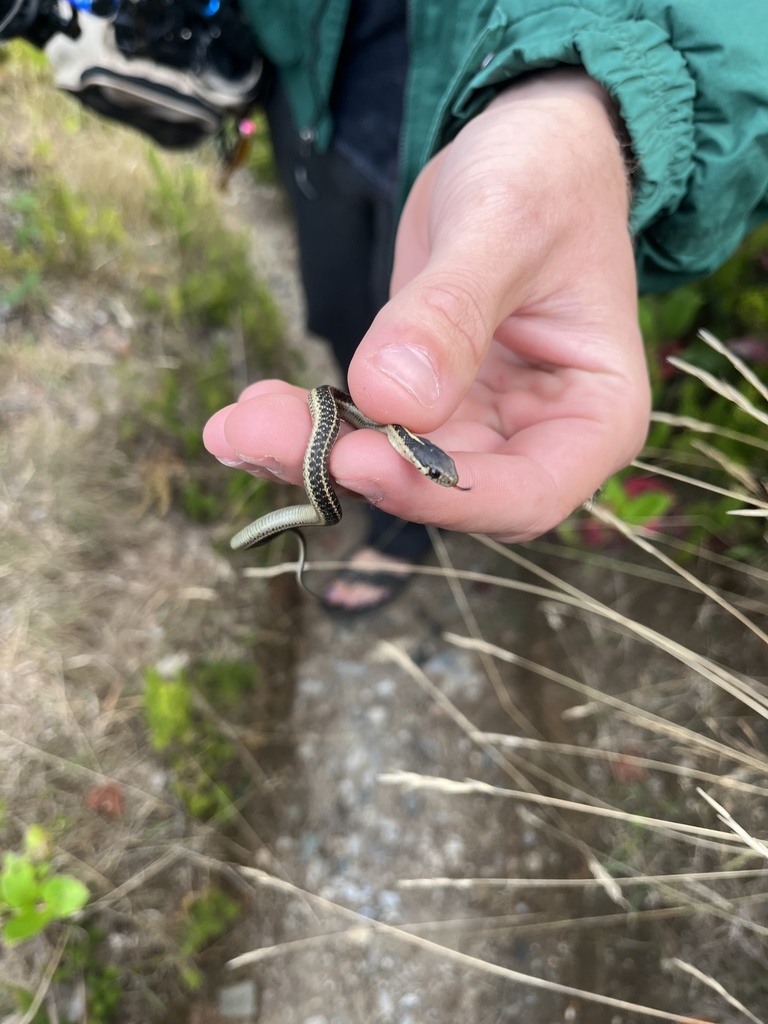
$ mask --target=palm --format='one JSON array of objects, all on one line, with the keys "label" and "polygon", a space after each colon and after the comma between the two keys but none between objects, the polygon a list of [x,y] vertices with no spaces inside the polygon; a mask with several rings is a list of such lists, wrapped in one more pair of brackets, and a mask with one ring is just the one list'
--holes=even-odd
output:
[{"label": "palm", "polygon": [[[362,430],[341,438],[331,454],[331,471],[339,483],[398,516],[458,530],[486,532],[505,540],[523,540],[552,528],[640,449],[648,421],[648,383],[636,311],[636,286],[631,242],[627,226],[628,200],[623,164],[601,90],[581,72],[553,72],[504,92],[425,167],[412,189],[400,221],[390,299],[362,340],[347,375],[351,393],[364,414],[381,423],[398,422],[418,433],[428,433],[455,457],[463,490],[438,488],[413,471],[376,432]],[[206,444],[223,460],[242,452],[242,465],[262,467],[298,484],[309,430],[305,394],[280,382],[261,382],[209,423]]]}]

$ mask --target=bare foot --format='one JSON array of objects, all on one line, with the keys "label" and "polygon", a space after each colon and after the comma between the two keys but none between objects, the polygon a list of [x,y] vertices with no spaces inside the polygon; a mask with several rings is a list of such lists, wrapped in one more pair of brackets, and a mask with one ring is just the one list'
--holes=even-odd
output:
[{"label": "bare foot", "polygon": [[[323,602],[328,608],[358,612],[371,610],[384,604],[400,590],[409,572],[388,572],[393,569],[409,570],[413,564],[405,560],[385,555],[373,548],[363,547],[356,552],[348,562],[348,567],[340,571],[339,575],[323,592]],[[366,579],[367,570],[371,570],[370,579]]]}]

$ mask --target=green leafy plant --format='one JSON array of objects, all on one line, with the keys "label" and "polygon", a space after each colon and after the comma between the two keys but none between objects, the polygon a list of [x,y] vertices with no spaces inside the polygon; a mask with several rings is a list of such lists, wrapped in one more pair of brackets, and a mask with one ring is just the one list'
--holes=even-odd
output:
[{"label": "green leafy plant", "polygon": [[[621,520],[634,526],[642,526],[651,530],[658,529],[662,524],[662,520],[675,506],[678,499],[674,491],[658,478],[639,475],[630,471],[625,471],[610,478],[601,489],[597,501]],[[587,512],[572,516],[557,528],[559,538],[573,545],[583,544],[589,547],[603,547],[611,543],[621,543],[620,537],[608,527],[592,518]]]},{"label": "green leafy plant", "polygon": [[[104,934],[99,928],[93,926],[86,928],[72,927],[68,935],[68,941],[51,981],[53,991],[56,995],[56,1017],[51,1017],[42,1006],[30,1020],[30,1024],[53,1024],[54,1019],[62,1024],[81,1024],[86,1018],[89,1024],[114,1024],[121,1003],[123,972],[116,966],[104,963],[103,950]],[[73,1018],[65,1012],[71,1001],[69,996],[75,987],[83,992],[86,1012],[82,1017],[79,1010]],[[28,1014],[34,1001],[34,992],[16,988],[13,993],[21,1014]]]},{"label": "green leafy plant", "polygon": [[238,517],[244,504],[252,508],[254,495],[262,489],[246,474],[224,474],[204,454],[200,428],[215,411],[236,400],[238,389],[233,363],[240,367],[241,380],[267,371],[288,375],[288,362],[279,345],[283,332],[282,320],[272,297],[251,271],[247,238],[224,225],[211,185],[210,174],[201,168],[172,166],[153,153],[149,158],[156,185],[149,198],[149,209],[154,225],[160,231],[169,254],[161,276],[149,269],[140,284],[140,293],[151,323],[170,325],[177,329],[180,349],[177,365],[155,371],[142,390],[142,403],[126,416],[120,431],[127,446],[140,445],[149,430],[156,442],[167,443],[185,464],[186,476],[175,489],[185,513],[200,523]]},{"label": "green leafy plant", "polygon": [[124,420],[121,431],[124,444],[134,447],[150,429],[156,444],[160,438],[183,460],[184,474],[175,489],[185,514],[195,521],[205,523],[240,516],[245,505],[253,516],[260,514],[264,501],[264,483],[245,473],[222,473],[203,450],[201,426],[214,412],[236,399],[228,350],[223,340],[215,343],[208,356],[200,348],[189,355],[182,368],[161,370],[154,375],[140,409]]},{"label": "green leafy plant", "polygon": [[153,312],[163,311],[174,322],[196,332],[230,326],[239,330],[245,352],[255,365],[268,366],[274,363],[282,333],[282,321],[272,296],[255,277],[251,268],[246,235],[231,231],[224,223],[213,195],[210,174],[198,167],[171,168],[151,151],[150,163],[155,180],[155,190],[149,197],[150,209],[154,222],[174,244],[176,263],[175,273],[169,275],[166,269],[157,287],[148,281],[144,294]]},{"label": "green leafy plant", "polygon": [[68,276],[87,273],[92,267],[92,255],[95,247],[113,248],[124,243],[125,233],[117,211],[111,208],[96,209],[53,173],[42,171],[31,188],[16,195],[8,204],[16,222],[15,250],[20,251],[32,251],[37,255],[41,271],[48,273],[60,273]]},{"label": "green leafy plant", "polygon": [[[642,494],[632,487],[638,475],[628,470],[606,483],[599,500],[620,518],[636,525],[652,526],[674,506],[677,523],[685,523],[686,555],[703,544],[740,560],[763,560],[765,521],[757,517],[736,517],[731,514],[739,505],[737,498],[715,498],[693,486],[697,481],[754,496],[764,499],[768,496],[768,452],[762,440],[762,422],[749,411],[749,404],[765,413],[765,398],[735,362],[740,358],[754,378],[768,387],[768,225],[755,231],[726,265],[708,278],[668,293],[644,297],[640,302],[639,317],[649,361],[654,407],[662,420],[651,425],[643,460],[690,479],[690,485],[675,485],[674,494],[660,476],[654,485],[645,487]],[[580,513],[558,529],[558,536],[571,543],[604,544],[611,535],[605,527]],[[724,351],[701,338],[702,328],[722,340]],[[722,392],[728,389],[745,400],[734,401]],[[712,388],[706,374],[724,386]]]},{"label": "green leafy plant", "polygon": [[151,743],[156,750],[162,751],[172,771],[172,788],[193,818],[225,822],[234,812],[233,784],[242,782],[242,766],[237,757],[232,741],[204,714],[195,707],[192,693],[196,691],[218,708],[237,708],[237,698],[253,689],[259,678],[255,663],[247,662],[203,662],[171,679],[165,679],[153,668],[145,672],[145,711]]},{"label": "green leafy plant", "polygon": [[54,975],[54,984],[82,984],[85,993],[88,1024],[110,1024],[115,1020],[122,996],[121,971],[118,967],[104,963],[101,948],[105,934],[96,926],[85,929],[75,929],[71,940]]},{"label": "green leafy plant", "polygon": [[44,305],[43,292],[41,285],[41,275],[37,269],[22,270],[17,279],[6,287],[0,282],[0,310],[6,309],[12,312],[20,312]]},{"label": "green leafy plant", "polygon": [[674,506],[676,498],[673,492],[661,482],[653,479],[624,474],[620,477],[616,476],[607,481],[600,495],[600,501],[609,506],[617,517],[633,525],[643,525],[651,527]]},{"label": "green leafy plant", "polygon": [[2,936],[8,942],[21,941],[39,935],[52,921],[70,918],[83,908],[88,901],[89,893],[85,885],[74,876],[56,873],[48,856],[49,840],[44,830],[38,826],[31,826],[25,834],[23,853],[6,852],[0,875],[0,917],[3,921]]},{"label": "green leafy plant", "polygon": [[156,750],[166,750],[173,742],[184,743],[190,739],[192,731],[192,709],[190,688],[182,672],[174,679],[167,679],[151,668],[145,672],[145,684],[144,699],[146,719],[151,743]]},{"label": "green leafy plant", "polygon": [[194,965],[193,958],[226,933],[228,927],[238,919],[241,911],[239,903],[220,888],[210,887],[187,902],[185,909],[185,915],[180,929],[179,946],[183,959],[181,970],[182,979],[187,987],[193,990],[199,988],[202,982],[202,975]]}]

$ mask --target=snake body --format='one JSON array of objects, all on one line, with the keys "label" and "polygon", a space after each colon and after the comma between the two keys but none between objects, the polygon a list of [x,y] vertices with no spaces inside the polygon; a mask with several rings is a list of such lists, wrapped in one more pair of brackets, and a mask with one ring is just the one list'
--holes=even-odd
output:
[{"label": "snake body", "polygon": [[427,439],[414,434],[398,424],[383,425],[371,420],[360,411],[348,393],[329,385],[323,385],[309,391],[308,402],[313,424],[303,463],[303,483],[310,504],[288,507],[270,512],[256,520],[237,533],[229,543],[236,550],[254,547],[265,543],[284,531],[316,526],[336,525],[342,518],[341,506],[333,487],[328,466],[330,453],[338,435],[341,418],[356,428],[370,428],[384,433],[395,450],[422,473],[442,486],[458,487],[458,475],[452,458]]}]

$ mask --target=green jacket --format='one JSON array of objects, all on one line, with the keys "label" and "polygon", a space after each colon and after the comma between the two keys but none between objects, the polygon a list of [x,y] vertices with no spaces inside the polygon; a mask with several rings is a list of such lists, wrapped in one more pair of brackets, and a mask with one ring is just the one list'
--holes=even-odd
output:
[{"label": "green jacket", "polygon": [[[409,0],[409,71],[402,144],[403,198],[426,161],[502,89],[522,73],[561,64],[581,65],[616,99],[632,143],[636,162],[632,224],[641,289],[659,291],[709,273],[724,262],[751,228],[768,218],[768,0],[557,0]],[[301,132],[321,149],[328,145],[332,131],[328,103],[350,0],[240,0],[262,50],[279,70]]]}]

